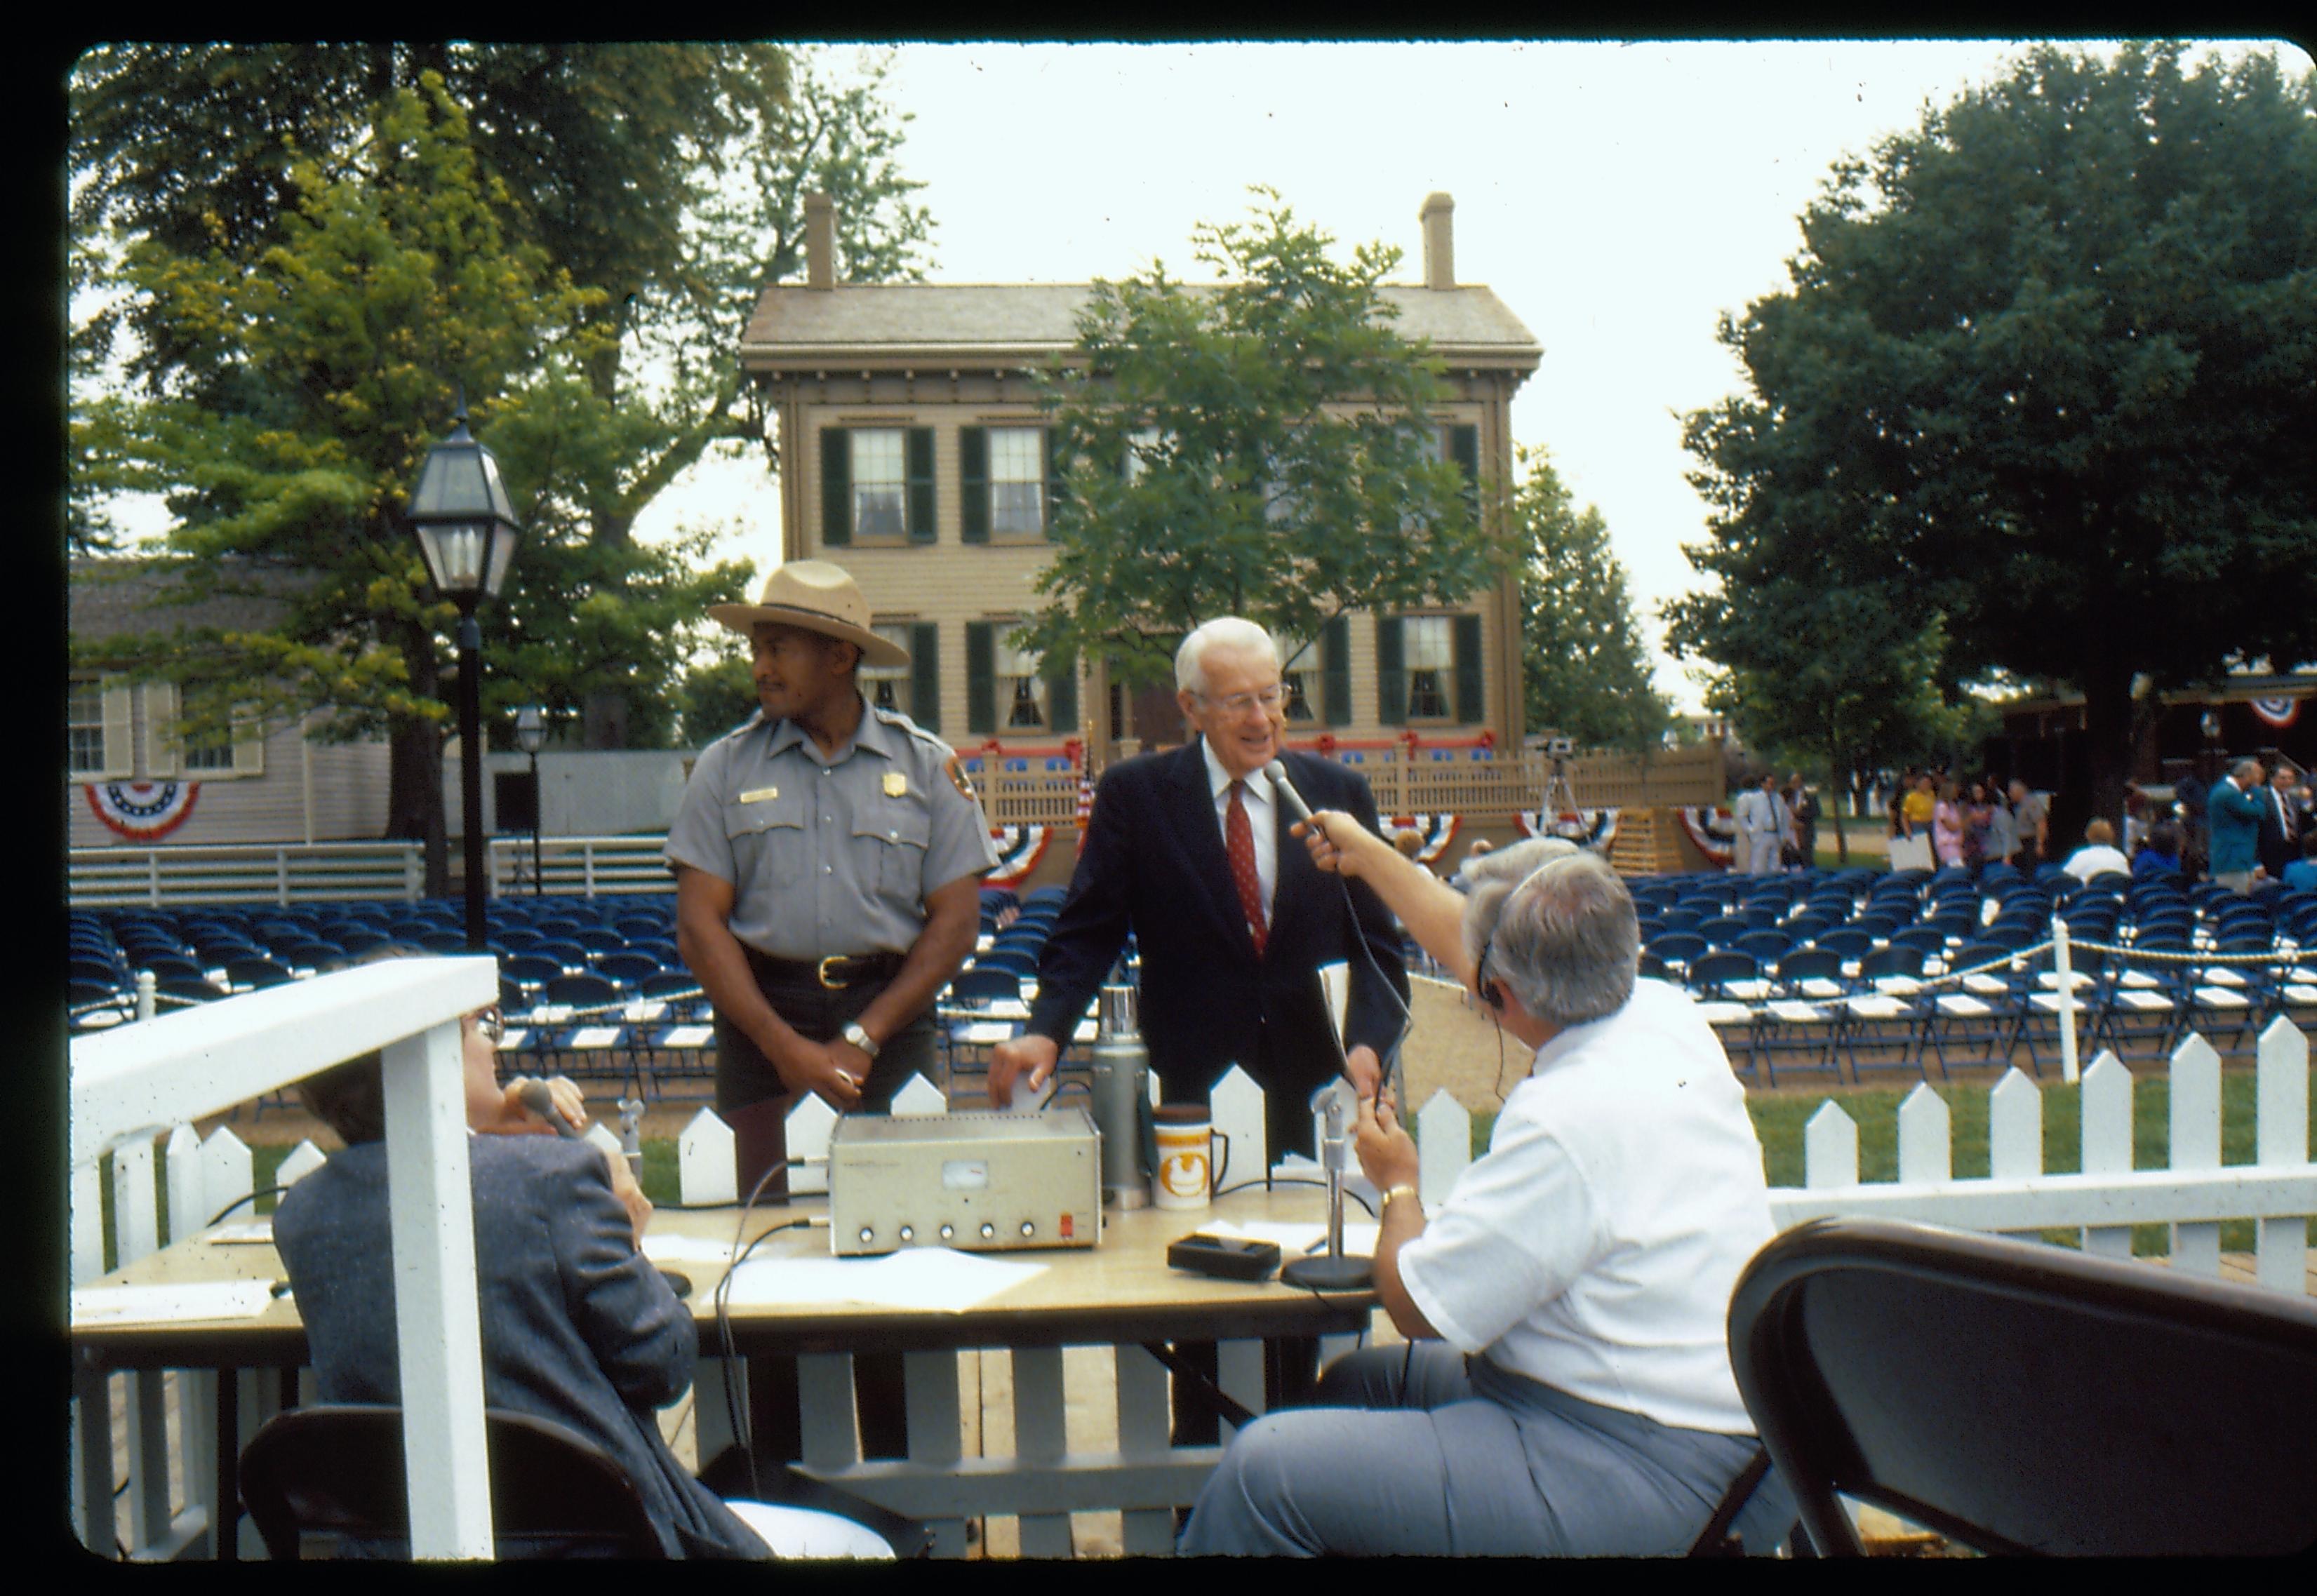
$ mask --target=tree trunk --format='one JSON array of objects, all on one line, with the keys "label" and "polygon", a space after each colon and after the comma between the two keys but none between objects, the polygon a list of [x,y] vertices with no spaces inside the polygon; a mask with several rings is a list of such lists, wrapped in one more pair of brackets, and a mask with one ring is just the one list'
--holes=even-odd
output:
[{"label": "tree trunk", "polygon": [[[613,689],[597,689],[586,693],[582,709],[582,747],[588,750],[615,750],[628,747],[628,704],[623,694]],[[623,547],[631,543],[633,515],[599,507],[591,513],[591,539],[599,546]]]},{"label": "tree trunk", "polygon": [[[435,726],[423,720],[396,720],[391,729],[389,810],[386,835],[392,840],[418,840],[423,843],[424,894],[431,898],[448,896],[447,839],[443,794],[442,736]],[[404,639],[404,655],[414,694],[429,698],[439,696],[440,676],[430,642],[422,634]]]},{"label": "tree trunk", "polygon": [[[1850,772],[1843,762],[1838,745],[1831,737],[1829,742],[1828,787],[1831,789],[1838,777],[1845,786],[1840,793],[1830,793],[1829,801],[1821,805],[1822,812],[1831,819],[1837,845],[1838,865],[1846,869],[1849,863],[1842,817],[1850,783]],[[1814,866],[1814,860],[1805,862]]]},{"label": "tree trunk", "polygon": [[[2087,671],[2081,684],[2085,692],[2085,752],[2089,769],[2089,816],[2107,818],[2122,837],[2125,791],[2129,778],[2134,742],[2134,707],[2131,694],[2131,672],[2121,669]],[[2060,842],[2054,826],[2054,844]]]}]

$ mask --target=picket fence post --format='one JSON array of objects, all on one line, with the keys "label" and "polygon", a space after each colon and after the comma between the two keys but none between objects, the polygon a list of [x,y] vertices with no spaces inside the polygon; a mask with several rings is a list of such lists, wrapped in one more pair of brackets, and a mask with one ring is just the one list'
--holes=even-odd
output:
[{"label": "picket fence post", "polygon": [[[2169,1074],[2169,1169],[2176,1172],[2212,1171],[2221,1168],[2221,1066],[2218,1053],[2199,1035],[2191,1032],[2173,1051]],[[2217,1277],[2220,1270],[2220,1226],[2215,1221],[2172,1226],[2171,1265],[2207,1277]]]},{"label": "picket fence post", "polygon": [[[2309,1162],[2309,1046],[2307,1038],[2280,1014],[2259,1038],[2256,1091],[2257,1114],[2256,1163],[2265,1166],[2306,1166]],[[2294,1293],[2304,1293],[2309,1255],[2307,1218],[2298,1215],[2260,1220],[2256,1232],[2256,1275],[2261,1286]]]}]

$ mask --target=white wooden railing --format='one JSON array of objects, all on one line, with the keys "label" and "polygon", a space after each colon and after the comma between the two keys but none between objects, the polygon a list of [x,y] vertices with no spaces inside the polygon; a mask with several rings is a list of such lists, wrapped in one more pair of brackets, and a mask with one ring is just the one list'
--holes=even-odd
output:
[{"label": "white wooden railing", "polygon": [[[421,1558],[490,1557],[492,1549],[459,1016],[497,999],[496,960],[457,958],[380,963],[255,993],[74,1039],[70,1054],[68,1163],[71,1283],[80,1287],[103,1272],[101,1162],[112,1155],[117,1264],[130,1263],[160,1245],[152,1161],[156,1137],[166,1131],[172,1238],[192,1235],[248,1174],[246,1150],[198,1148],[189,1123],[369,1051],[382,1048],[398,1336],[414,1555]],[[76,1374],[74,1440],[76,1520],[86,1545],[103,1553],[114,1546],[111,1378],[130,1380],[131,1556],[164,1558],[208,1541],[231,1505],[195,1501],[172,1514],[162,1374]],[[211,1485],[194,1437],[210,1433],[204,1378],[185,1381],[186,1490],[196,1498]]]},{"label": "white wooden railing", "polygon": [[67,861],[67,902],[72,907],[200,904],[327,902],[353,899],[415,901],[423,894],[424,870],[421,845],[413,841],[353,843],[200,845],[70,850]]}]

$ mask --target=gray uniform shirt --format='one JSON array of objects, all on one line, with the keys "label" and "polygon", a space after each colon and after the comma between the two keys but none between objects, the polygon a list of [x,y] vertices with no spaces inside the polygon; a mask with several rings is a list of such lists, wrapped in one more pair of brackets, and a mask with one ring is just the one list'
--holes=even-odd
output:
[{"label": "gray uniform shirt", "polygon": [[854,738],[825,762],[817,745],[788,720],[768,724],[762,714],[711,745],[696,762],[663,855],[670,864],[694,867],[733,885],[736,898],[728,927],[737,940],[774,958],[800,960],[908,950],[924,929],[926,895],[962,877],[989,871],[997,860],[983,815],[950,747],[901,715],[865,706]]}]

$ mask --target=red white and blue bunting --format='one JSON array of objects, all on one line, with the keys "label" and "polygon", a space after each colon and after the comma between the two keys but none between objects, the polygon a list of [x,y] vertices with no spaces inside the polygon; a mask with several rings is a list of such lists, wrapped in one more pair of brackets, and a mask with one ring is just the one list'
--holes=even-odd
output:
[{"label": "red white and blue bunting", "polygon": [[1617,829],[1619,810],[1613,808],[1563,811],[1549,819],[1543,809],[1519,812],[1515,816],[1516,826],[1525,837],[1560,837],[1606,855],[1609,851]]},{"label": "red white and blue bunting", "polygon": [[1441,857],[1450,846],[1461,829],[1461,817],[1451,813],[1393,817],[1390,823],[1394,831],[1414,829],[1425,839],[1416,857],[1419,862],[1430,865]]},{"label": "red white and blue bunting", "polygon": [[1726,807],[1683,807],[1677,811],[1682,825],[1691,842],[1712,864],[1722,868],[1730,866],[1737,836],[1734,820]]},{"label": "red white and blue bunting", "polygon": [[193,810],[200,783],[170,780],[93,783],[85,786],[87,801],[99,820],[114,833],[131,841],[150,842],[163,838],[182,825]]},{"label": "red white and blue bunting", "polygon": [[2250,700],[2250,707],[2257,717],[2267,725],[2280,729],[2292,726],[2296,719],[2302,702],[2301,699],[2289,697],[2268,697]]},{"label": "red white and blue bunting", "polygon": [[993,826],[990,834],[999,857],[997,866],[982,879],[984,887],[1012,887],[1033,873],[1048,846],[1051,829],[1042,825]]}]

